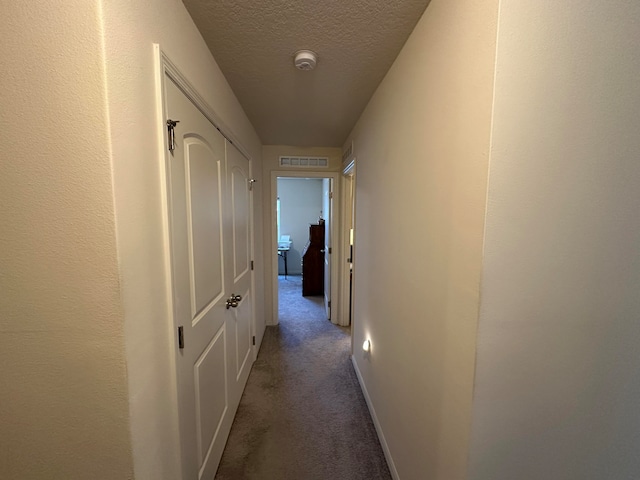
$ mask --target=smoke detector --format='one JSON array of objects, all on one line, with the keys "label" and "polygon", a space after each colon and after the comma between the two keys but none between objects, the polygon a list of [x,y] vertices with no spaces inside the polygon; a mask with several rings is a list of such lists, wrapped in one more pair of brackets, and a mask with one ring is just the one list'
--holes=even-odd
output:
[{"label": "smoke detector", "polygon": [[294,65],[299,69],[304,71],[313,70],[317,63],[317,55],[315,52],[308,50],[301,50],[296,52],[294,56]]}]

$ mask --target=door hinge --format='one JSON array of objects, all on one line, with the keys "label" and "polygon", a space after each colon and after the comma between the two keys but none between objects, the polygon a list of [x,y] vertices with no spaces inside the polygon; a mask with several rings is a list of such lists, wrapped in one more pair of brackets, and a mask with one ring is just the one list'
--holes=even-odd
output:
[{"label": "door hinge", "polygon": [[254,262],[255,261],[251,260],[250,265],[251,270],[253,271],[254,269]]},{"label": "door hinge", "polygon": [[175,149],[175,131],[174,131],[176,126],[179,121],[175,121],[170,119],[168,119],[166,123],[167,124],[168,134],[168,150],[172,153]]},{"label": "door hinge", "polygon": [[254,335],[252,338],[252,342],[255,347],[256,344],[256,338]]},{"label": "door hinge", "polygon": [[330,246],[329,248],[328,251],[329,249],[328,253],[331,254],[332,254],[332,249]]},{"label": "door hinge", "polygon": [[330,310],[331,306],[331,301],[328,301],[328,307]]},{"label": "door hinge", "polygon": [[184,349],[184,337],[183,326],[179,326],[178,329],[178,345],[180,349]]},{"label": "door hinge", "polygon": [[329,198],[332,199],[333,199],[333,192],[329,192]]}]

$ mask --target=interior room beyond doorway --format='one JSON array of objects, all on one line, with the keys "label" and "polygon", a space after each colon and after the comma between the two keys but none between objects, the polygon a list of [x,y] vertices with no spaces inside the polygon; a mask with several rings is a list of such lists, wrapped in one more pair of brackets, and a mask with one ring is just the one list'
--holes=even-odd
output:
[{"label": "interior room beyond doorway", "polygon": [[337,297],[337,280],[331,267],[335,251],[332,240],[339,232],[339,225],[334,217],[333,198],[333,190],[338,175],[315,172],[304,175],[290,175],[279,172],[273,178],[273,202],[275,218],[273,235],[274,243],[273,255],[276,262],[274,270],[274,318],[280,319],[279,313],[281,300],[279,282],[290,280],[299,286],[299,295],[307,298],[318,297],[324,302],[327,320],[335,321],[332,317],[332,296]]},{"label": "interior room beyond doorway", "polygon": [[318,178],[301,178],[279,177],[277,181],[277,233],[279,253],[278,275],[302,275],[302,253],[309,239],[309,224],[326,223],[323,211],[322,184],[324,179]]}]

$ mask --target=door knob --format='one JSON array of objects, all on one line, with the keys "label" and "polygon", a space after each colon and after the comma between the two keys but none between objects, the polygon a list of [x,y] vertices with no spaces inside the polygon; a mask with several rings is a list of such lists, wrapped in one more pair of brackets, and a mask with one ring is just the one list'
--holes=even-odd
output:
[{"label": "door knob", "polygon": [[226,301],[226,309],[232,308],[236,308],[238,305],[238,303],[242,300],[242,296],[241,295],[231,294],[231,295]]}]

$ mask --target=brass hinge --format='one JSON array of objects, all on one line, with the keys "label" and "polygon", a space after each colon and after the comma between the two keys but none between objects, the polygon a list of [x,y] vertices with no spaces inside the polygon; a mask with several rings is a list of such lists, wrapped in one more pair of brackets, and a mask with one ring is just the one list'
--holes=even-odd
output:
[{"label": "brass hinge", "polygon": [[252,340],[254,347],[256,344],[256,338],[254,335]]},{"label": "brass hinge", "polygon": [[332,254],[332,249],[333,248],[329,247],[329,252],[327,253]]},{"label": "brass hinge", "polygon": [[251,260],[250,265],[251,270],[253,271],[254,269],[254,262],[255,261]]},{"label": "brass hinge", "polygon": [[333,199],[333,192],[329,192],[329,198],[332,199]]}]

